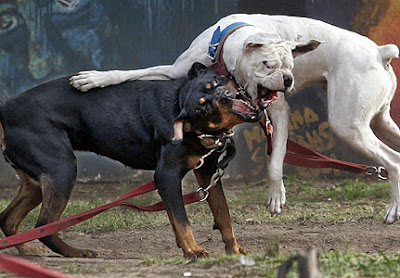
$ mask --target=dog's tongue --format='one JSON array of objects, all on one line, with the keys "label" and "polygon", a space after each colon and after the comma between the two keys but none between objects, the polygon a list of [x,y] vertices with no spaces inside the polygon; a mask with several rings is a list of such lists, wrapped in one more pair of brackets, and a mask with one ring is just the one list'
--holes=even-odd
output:
[{"label": "dog's tongue", "polygon": [[276,91],[262,87],[259,83],[257,87],[258,93],[257,103],[261,109],[265,109],[277,99],[278,99],[279,96],[278,91]]},{"label": "dog's tongue", "polygon": [[240,101],[234,101],[232,107],[235,112],[240,113],[245,113],[249,111],[249,107],[244,103]]},{"label": "dog's tongue", "polygon": [[279,98],[278,91],[268,92],[268,96],[259,99],[258,104],[261,109],[265,109],[276,100]]}]

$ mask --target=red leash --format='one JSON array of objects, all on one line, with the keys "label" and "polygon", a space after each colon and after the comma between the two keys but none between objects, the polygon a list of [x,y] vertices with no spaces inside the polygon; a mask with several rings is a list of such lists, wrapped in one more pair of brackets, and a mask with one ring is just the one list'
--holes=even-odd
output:
[{"label": "red leash", "polygon": [[5,271],[11,273],[24,277],[37,278],[72,278],[73,276],[68,275],[46,268],[39,265],[23,259],[4,254],[0,254],[0,269]]},{"label": "red leash", "polygon": [[[128,199],[157,189],[154,181],[151,182],[133,190],[127,193],[115,201],[111,203],[97,207],[81,213],[56,221],[25,232],[4,238],[0,240],[0,250],[4,249],[26,242],[53,234],[91,218],[104,211],[117,206],[121,206],[140,211],[156,211],[165,210],[165,206],[163,202],[159,202],[150,206],[137,206],[131,203],[123,201]],[[192,193],[184,195],[184,204],[190,204],[202,200],[200,193],[196,191]]]},{"label": "red leash", "polygon": [[[370,166],[348,162],[330,158],[319,153],[302,146],[295,142],[288,139],[287,142],[287,150],[290,151],[285,154],[284,162],[286,163],[309,168],[331,168],[361,174],[365,174],[369,176],[376,175],[381,179],[385,180],[388,178],[388,174],[385,168],[381,167]],[[273,131],[272,124],[263,118],[259,123],[267,138],[268,142],[268,148],[267,152],[269,156],[272,152],[272,135]]]}]

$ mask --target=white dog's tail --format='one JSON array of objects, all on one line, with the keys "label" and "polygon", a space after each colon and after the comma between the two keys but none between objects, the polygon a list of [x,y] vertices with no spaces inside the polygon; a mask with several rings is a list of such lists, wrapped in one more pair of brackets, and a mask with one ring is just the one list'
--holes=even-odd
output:
[{"label": "white dog's tail", "polygon": [[398,49],[397,45],[391,44],[386,44],[388,45],[379,46],[378,49],[379,53],[381,56],[385,67],[388,67],[391,62],[392,59],[395,58],[399,58],[399,47]]}]

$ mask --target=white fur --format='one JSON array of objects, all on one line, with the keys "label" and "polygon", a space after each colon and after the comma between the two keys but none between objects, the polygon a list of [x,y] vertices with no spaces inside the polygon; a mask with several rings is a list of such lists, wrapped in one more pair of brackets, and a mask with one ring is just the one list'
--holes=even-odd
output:
[{"label": "white fur", "polygon": [[[185,52],[180,55],[173,65],[156,67],[140,70],[100,72],[82,72],[78,77],[73,77],[71,81],[74,86],[84,91],[97,86],[115,84],[132,79],[150,79],[175,78],[185,75],[192,63],[196,61],[209,65],[209,61],[205,54],[212,33],[217,26],[225,27],[234,22],[245,22],[262,29],[263,37],[275,38],[276,40],[293,41],[300,37],[305,40],[314,39],[325,42],[318,49],[296,59],[293,70],[296,91],[314,84],[327,82],[329,124],[336,135],[359,152],[374,160],[388,170],[392,184],[392,193],[390,205],[384,218],[385,223],[392,223],[400,217],[400,154],[386,145],[376,137],[379,136],[393,146],[400,146],[400,130],[390,116],[390,104],[397,86],[396,77],[390,64],[391,58],[398,58],[399,52],[398,47],[394,45],[378,46],[368,38],[346,30],[338,28],[320,21],[306,18],[283,16],[253,15],[238,14],[225,17],[199,35]],[[282,168],[286,145],[289,108],[287,103],[282,97],[267,109],[274,126],[274,148],[268,167],[268,176],[270,181],[268,202],[272,213],[280,213],[280,208],[285,202],[285,191],[282,179]],[[224,57],[229,71],[243,83],[248,83],[249,93],[253,93],[254,77],[257,65],[248,65],[243,68],[236,68],[237,59],[244,54],[243,42],[250,35],[245,31],[246,27],[234,33],[226,42]]]}]

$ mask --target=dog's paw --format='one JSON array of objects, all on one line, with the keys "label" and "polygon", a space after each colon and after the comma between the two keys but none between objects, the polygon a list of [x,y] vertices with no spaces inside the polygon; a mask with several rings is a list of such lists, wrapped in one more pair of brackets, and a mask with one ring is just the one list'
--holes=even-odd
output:
[{"label": "dog's paw", "polygon": [[89,258],[94,258],[98,256],[97,252],[91,250],[81,249],[70,249],[72,250],[68,250],[65,254],[62,254],[66,257]]},{"label": "dog's paw", "polygon": [[232,239],[223,239],[223,241],[225,244],[225,250],[227,254],[247,254],[247,250],[245,248],[238,244],[238,243],[235,238],[230,238]]},{"label": "dog's paw", "polygon": [[205,258],[209,256],[208,251],[204,249],[198,249],[200,250],[190,251],[184,252],[184,257],[190,259],[191,261],[195,261],[200,258]]},{"label": "dog's paw", "polygon": [[225,249],[225,250],[227,254],[241,254],[245,255],[247,254],[247,250],[236,242],[233,246],[230,247]]},{"label": "dog's paw", "polygon": [[69,79],[70,85],[83,92],[85,92],[93,88],[104,87],[111,85],[122,83],[117,73],[113,71],[83,71],[76,74]]},{"label": "dog's paw", "polygon": [[393,223],[400,218],[400,206],[399,202],[392,199],[389,208],[386,213],[384,220],[384,223],[388,224],[392,224]]},{"label": "dog's paw", "polygon": [[278,180],[276,181],[269,181],[269,185],[267,191],[267,205],[270,209],[270,211],[272,215],[279,214],[281,213],[282,209],[286,202],[286,192],[285,187],[282,180]]}]

